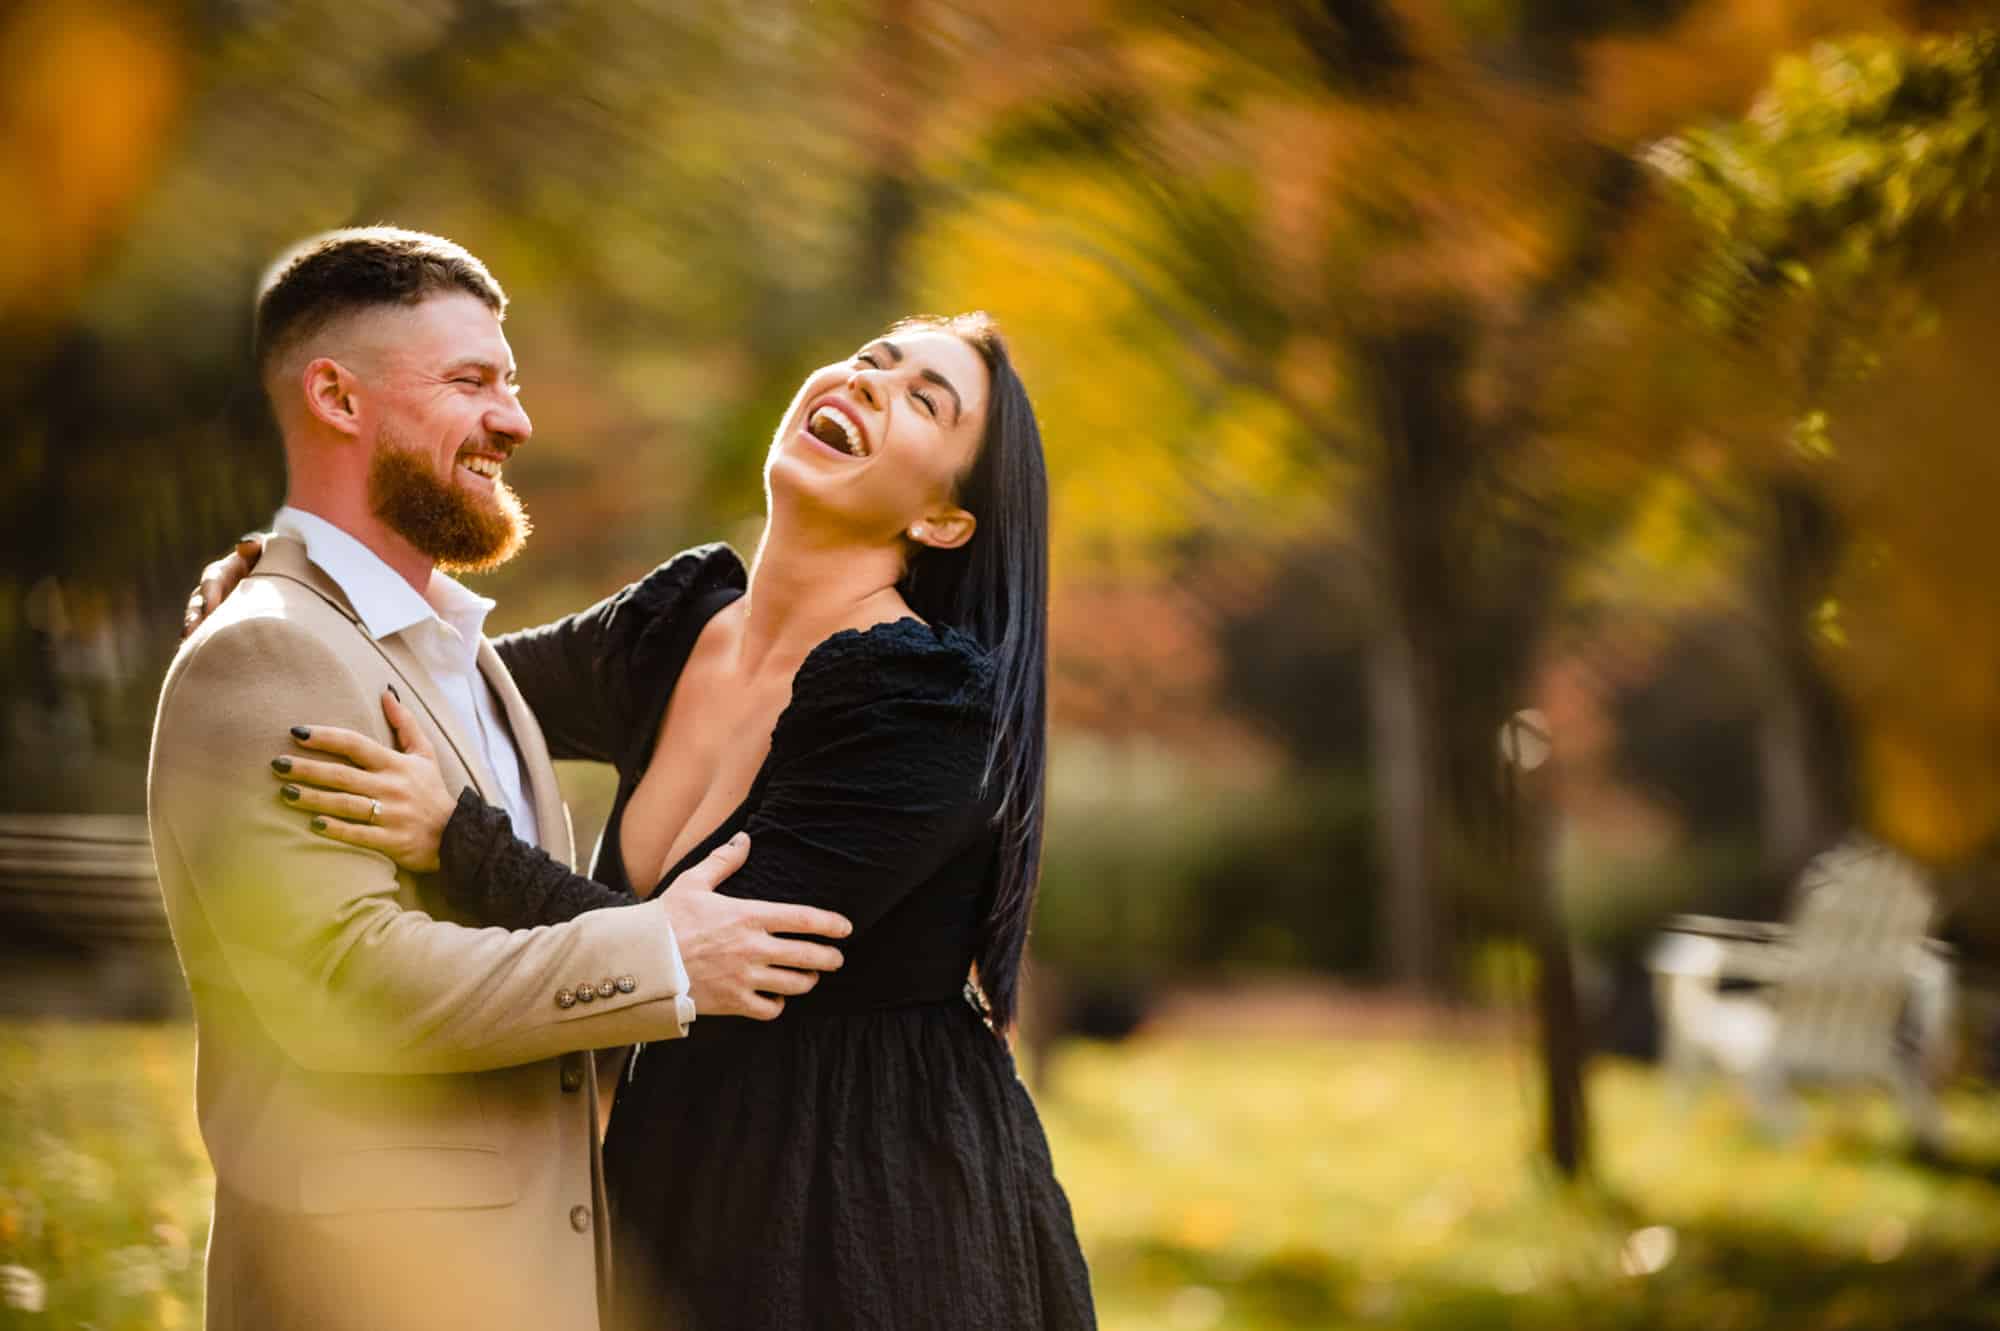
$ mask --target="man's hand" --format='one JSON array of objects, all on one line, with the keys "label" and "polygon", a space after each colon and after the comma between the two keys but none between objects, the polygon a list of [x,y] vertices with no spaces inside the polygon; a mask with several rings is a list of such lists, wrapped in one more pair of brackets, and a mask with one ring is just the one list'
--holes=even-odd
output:
[{"label": "man's hand", "polygon": [[661,893],[686,970],[698,1015],[735,1015],[770,1021],[782,1012],[785,997],[808,993],[822,973],[838,969],[844,960],[840,950],[824,944],[777,937],[781,933],[845,939],[853,929],[846,917],[809,906],[742,899],[717,894],[714,888],[741,867],[749,855],[749,837],[740,833],[676,879]]}]

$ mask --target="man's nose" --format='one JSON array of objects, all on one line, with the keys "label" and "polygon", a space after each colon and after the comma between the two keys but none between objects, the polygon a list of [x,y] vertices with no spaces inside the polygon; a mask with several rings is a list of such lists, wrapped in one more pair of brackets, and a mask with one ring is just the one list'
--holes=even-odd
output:
[{"label": "man's nose", "polygon": [[517,398],[510,398],[506,406],[490,414],[486,423],[490,434],[509,439],[515,448],[526,442],[533,434],[533,423]]}]

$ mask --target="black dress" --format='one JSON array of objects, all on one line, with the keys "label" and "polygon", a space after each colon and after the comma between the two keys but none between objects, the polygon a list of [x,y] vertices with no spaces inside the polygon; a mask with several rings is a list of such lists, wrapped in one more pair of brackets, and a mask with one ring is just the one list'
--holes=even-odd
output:
[{"label": "black dress", "polygon": [[[980,787],[993,710],[991,661],[966,635],[907,619],[826,639],[802,663],[766,759],[742,804],[661,878],[667,882],[741,829],[752,836],[751,856],[722,892],[836,909],[854,922],[843,965],[771,1022],[699,1016],[688,1038],[644,1046],[620,1090],[605,1146],[620,1327],[710,1331],[792,1328],[1087,1328],[1095,1325],[1085,1265],[1034,1107],[1006,1048],[965,995],[978,926],[997,863],[998,837]],[[446,830],[440,861],[454,904],[499,925],[529,927],[636,900],[620,854],[620,823],[700,628],[745,587],[743,564],[724,546],[690,550],[593,608],[495,644],[542,725],[554,756],[615,762],[621,783],[588,880],[512,836],[504,813],[466,793]]]}]

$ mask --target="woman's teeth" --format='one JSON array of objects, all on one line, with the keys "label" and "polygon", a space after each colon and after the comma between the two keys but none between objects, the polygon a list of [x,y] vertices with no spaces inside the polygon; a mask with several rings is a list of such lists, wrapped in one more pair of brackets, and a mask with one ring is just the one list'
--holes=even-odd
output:
[{"label": "woman's teeth", "polygon": [[469,457],[460,460],[459,465],[476,474],[491,479],[497,479],[501,474],[503,464],[501,460],[482,457]]},{"label": "woman's teeth", "polygon": [[813,412],[808,421],[808,431],[821,441],[859,459],[867,456],[864,440],[859,430],[846,414],[830,406],[822,406]]}]

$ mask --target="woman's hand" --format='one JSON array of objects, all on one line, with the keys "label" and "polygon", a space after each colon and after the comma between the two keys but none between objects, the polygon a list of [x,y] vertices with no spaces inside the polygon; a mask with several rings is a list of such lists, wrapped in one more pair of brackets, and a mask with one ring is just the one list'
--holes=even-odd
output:
[{"label": "woman's hand", "polygon": [[251,570],[261,557],[263,538],[261,534],[250,533],[238,538],[233,553],[204,566],[197,587],[191,594],[184,613],[183,638],[191,634]]},{"label": "woman's hand", "polygon": [[443,832],[456,806],[456,796],[449,790],[431,746],[391,688],[383,693],[383,710],[396,735],[400,752],[357,733],[336,727],[295,727],[290,734],[299,747],[345,757],[347,763],[287,755],[273,759],[272,770],[284,783],[279,795],[298,809],[313,813],[311,828],[327,838],[382,852],[406,870],[423,873],[437,870]]}]

